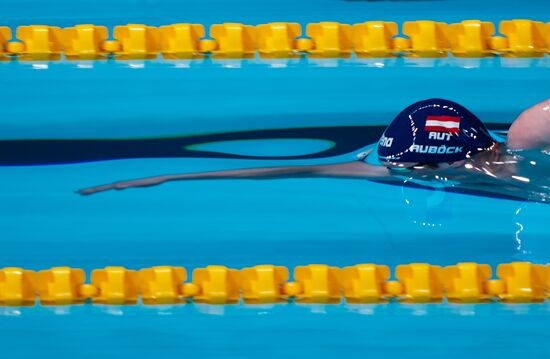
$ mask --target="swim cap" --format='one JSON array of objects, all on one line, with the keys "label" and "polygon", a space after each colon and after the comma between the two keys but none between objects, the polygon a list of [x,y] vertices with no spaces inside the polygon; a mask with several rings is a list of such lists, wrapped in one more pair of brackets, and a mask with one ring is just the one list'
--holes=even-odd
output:
[{"label": "swim cap", "polygon": [[428,164],[460,161],[470,156],[490,148],[495,142],[482,122],[472,113],[462,106],[454,102],[442,99],[430,99],[415,103],[399,113],[385,131],[378,144],[378,157],[380,161],[389,166],[401,163]]}]

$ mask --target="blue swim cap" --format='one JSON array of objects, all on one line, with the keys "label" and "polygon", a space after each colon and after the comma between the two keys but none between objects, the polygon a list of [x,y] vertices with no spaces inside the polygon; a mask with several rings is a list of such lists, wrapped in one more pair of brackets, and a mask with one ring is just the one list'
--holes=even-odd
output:
[{"label": "blue swim cap", "polygon": [[415,103],[399,113],[385,131],[378,144],[378,159],[388,166],[397,165],[401,163],[423,164],[448,163],[462,160],[479,152],[484,151],[493,146],[495,142],[482,122],[472,113],[462,106],[454,102],[442,99],[430,99]]}]

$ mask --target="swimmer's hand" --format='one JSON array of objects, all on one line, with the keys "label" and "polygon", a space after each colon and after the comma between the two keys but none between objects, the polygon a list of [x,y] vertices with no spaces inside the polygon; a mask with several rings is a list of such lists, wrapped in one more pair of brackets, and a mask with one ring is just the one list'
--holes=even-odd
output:
[{"label": "swimmer's hand", "polygon": [[125,181],[114,182],[114,183],[96,186],[78,190],[77,189],[76,193],[82,195],[89,195],[110,190],[122,190],[127,188],[138,187],[145,187],[157,185],[170,180],[174,180],[178,175],[173,176],[170,175],[166,176],[158,176],[141,179]]}]

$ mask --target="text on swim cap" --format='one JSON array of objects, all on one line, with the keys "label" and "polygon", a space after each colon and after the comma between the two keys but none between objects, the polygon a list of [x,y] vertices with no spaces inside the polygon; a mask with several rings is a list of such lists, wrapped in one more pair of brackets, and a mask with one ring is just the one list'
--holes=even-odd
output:
[{"label": "text on swim cap", "polygon": [[395,138],[391,137],[382,136],[382,137],[379,142],[379,145],[382,147],[391,147],[394,139]]},{"label": "text on swim cap", "polygon": [[463,147],[453,146],[447,146],[445,145],[439,146],[415,145],[410,146],[410,152],[422,153],[435,154],[454,154],[463,152]]},{"label": "text on swim cap", "polygon": [[430,132],[429,135],[429,139],[436,140],[441,140],[448,141],[451,139],[451,135],[450,133],[438,132]]}]

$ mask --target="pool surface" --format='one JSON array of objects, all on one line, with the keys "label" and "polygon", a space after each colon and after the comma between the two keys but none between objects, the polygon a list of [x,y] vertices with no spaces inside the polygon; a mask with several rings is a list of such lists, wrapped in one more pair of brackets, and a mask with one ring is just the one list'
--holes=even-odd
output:
[{"label": "pool surface", "polygon": [[[415,101],[435,97],[451,99],[469,108],[494,130],[506,129],[522,110],[550,96],[550,55],[541,58],[427,59],[296,59],[196,60],[0,62],[0,267],[14,266],[37,270],[63,265],[91,270],[113,264],[137,269],[158,265],[178,265],[190,270],[214,263],[238,268],[267,263],[292,267],[313,263],[343,266],[364,263],[395,265],[416,262],[448,265],[468,261],[491,264],[524,261],[547,264],[550,257],[549,205],[348,179],[205,180],[168,183],[160,186],[109,192],[87,197],[76,195],[78,189],[114,181],[173,173],[187,173],[252,167],[337,163],[350,160],[379,137],[383,129],[399,111]],[[382,357],[428,357],[547,358],[550,354],[550,310],[547,304],[442,304],[322,305],[318,304],[125,306],[84,305],[45,307],[0,307],[0,350],[2,358],[105,357],[133,358],[186,356],[207,358]],[[47,4],[32,0],[0,3],[0,25],[16,26],[37,23],[60,26],[89,23],[111,26],[129,23],[145,23],[156,26],[178,22],[210,24],[231,21],[252,24],[285,20],[304,23],[328,20],[353,23],[376,19],[391,21],[426,19],[451,22],[474,18],[493,22],[521,17],[550,22],[547,1],[427,1],[231,1],[93,1],[63,0]]]}]

